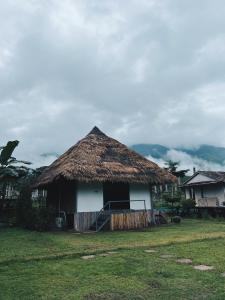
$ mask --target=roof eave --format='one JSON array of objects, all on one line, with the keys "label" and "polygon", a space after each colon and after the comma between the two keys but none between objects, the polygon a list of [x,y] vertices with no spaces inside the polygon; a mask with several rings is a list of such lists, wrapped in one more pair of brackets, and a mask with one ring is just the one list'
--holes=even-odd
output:
[{"label": "roof eave", "polygon": [[220,184],[225,183],[224,181],[209,181],[211,182],[207,181],[209,182],[201,182],[188,184],[184,184],[180,187],[191,187],[196,186],[209,185]]},{"label": "roof eave", "polygon": [[56,179],[37,182],[37,183],[33,185],[33,188],[45,188],[52,184],[57,183],[62,179],[70,181],[75,181],[88,183],[99,182],[103,183],[106,182],[117,182],[135,184],[149,184],[153,185],[166,184],[171,184],[177,182],[173,178],[169,179],[148,178],[126,178],[122,177],[114,178],[106,178],[108,177],[100,178],[84,178],[86,177],[80,178],[74,178],[72,179],[62,178],[63,177]]}]

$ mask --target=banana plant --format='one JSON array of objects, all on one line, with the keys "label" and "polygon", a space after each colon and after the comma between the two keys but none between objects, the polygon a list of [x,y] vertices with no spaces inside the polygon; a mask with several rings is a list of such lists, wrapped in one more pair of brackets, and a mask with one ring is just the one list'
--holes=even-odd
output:
[{"label": "banana plant", "polygon": [[8,183],[25,176],[28,174],[31,169],[25,166],[26,165],[30,165],[31,163],[27,161],[19,160],[12,156],[15,149],[19,144],[19,141],[15,140],[16,141],[10,141],[4,146],[0,147],[0,209],[1,207],[1,202],[3,203],[5,199],[6,189],[6,187]]}]

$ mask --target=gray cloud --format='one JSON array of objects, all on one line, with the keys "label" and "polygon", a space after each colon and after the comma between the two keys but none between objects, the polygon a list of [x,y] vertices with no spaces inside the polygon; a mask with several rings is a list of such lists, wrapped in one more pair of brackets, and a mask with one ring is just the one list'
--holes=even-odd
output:
[{"label": "gray cloud", "polygon": [[151,156],[146,157],[156,163],[161,167],[166,167],[166,161],[171,160],[177,162],[179,162],[178,170],[189,170],[186,174],[190,176],[193,175],[193,168],[197,169],[196,170],[196,171],[201,170],[216,171],[215,170],[225,171],[225,165],[223,164],[214,163],[209,161],[204,160],[196,157],[194,157],[182,151],[174,150],[176,149],[172,149],[167,152],[165,159],[157,159]]},{"label": "gray cloud", "polygon": [[0,145],[10,139],[19,139],[21,144],[17,151],[19,156],[37,161],[39,154],[52,151],[61,153],[89,131],[96,124],[109,134],[128,144],[140,142],[160,143],[166,145],[188,145],[195,146],[205,142],[225,146],[224,132],[225,120],[225,72],[225,6],[222,0],[209,1],[169,0],[162,1],[154,0],[96,1],[82,0],[78,1],[66,0],[27,0],[15,1],[9,0],[1,4],[0,15]]}]

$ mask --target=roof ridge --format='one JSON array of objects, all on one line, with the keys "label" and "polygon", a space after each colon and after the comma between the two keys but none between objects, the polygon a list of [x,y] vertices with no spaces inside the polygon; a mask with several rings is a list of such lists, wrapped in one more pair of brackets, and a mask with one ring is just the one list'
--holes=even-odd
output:
[{"label": "roof ridge", "polygon": [[97,126],[92,127],[94,128],[87,134],[89,135],[93,134],[98,135],[102,135],[106,136],[106,134],[100,130]]}]

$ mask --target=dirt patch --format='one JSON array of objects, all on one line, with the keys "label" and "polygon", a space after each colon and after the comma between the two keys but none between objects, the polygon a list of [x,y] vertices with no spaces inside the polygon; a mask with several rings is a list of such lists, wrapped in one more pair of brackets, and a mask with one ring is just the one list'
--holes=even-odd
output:
[{"label": "dirt patch", "polygon": [[85,260],[87,260],[95,258],[95,255],[88,255],[80,257]]},{"label": "dirt patch", "polygon": [[213,266],[201,265],[196,265],[198,266],[194,266],[194,269],[198,270],[203,271],[213,270],[215,268]]},{"label": "dirt patch", "polygon": [[136,295],[127,294],[126,292],[122,291],[109,291],[111,292],[99,293],[91,293],[87,295],[85,295],[83,299],[86,300],[122,300],[131,300],[129,299],[143,300],[143,297],[140,295],[134,294]]},{"label": "dirt patch", "polygon": [[183,259],[178,259],[175,261],[181,264],[192,264],[192,260],[187,258],[181,258]]},{"label": "dirt patch", "polygon": [[143,250],[147,253],[156,253],[157,251],[152,249]]},{"label": "dirt patch", "polygon": [[220,274],[222,275],[220,276],[225,277],[225,272]]},{"label": "dirt patch", "polygon": [[169,258],[173,258],[175,256],[170,254],[164,254],[166,255],[161,255],[160,257],[165,259]]}]

